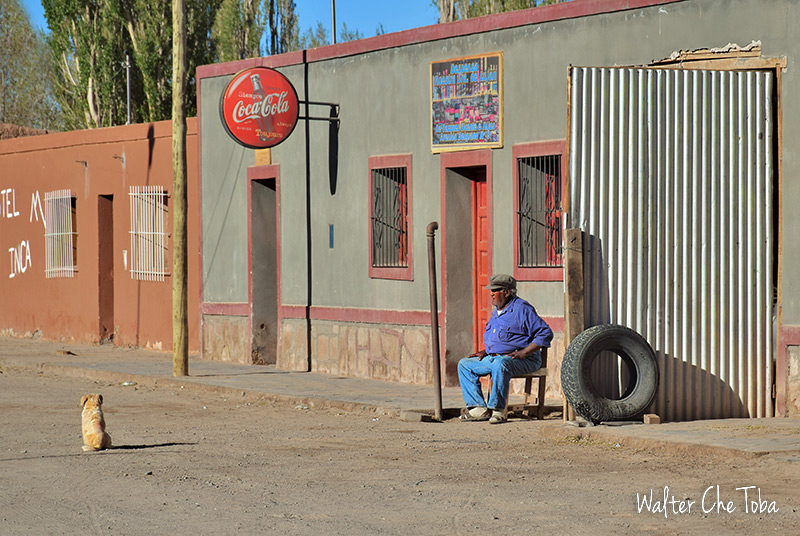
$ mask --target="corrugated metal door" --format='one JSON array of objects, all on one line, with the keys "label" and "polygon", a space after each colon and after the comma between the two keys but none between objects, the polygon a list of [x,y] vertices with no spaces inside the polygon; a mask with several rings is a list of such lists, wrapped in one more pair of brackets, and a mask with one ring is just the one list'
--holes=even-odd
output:
[{"label": "corrugated metal door", "polygon": [[[586,235],[584,255],[587,324],[620,323],[638,331],[651,343],[658,357],[662,377],[653,410],[668,420],[773,415],[773,199],[773,76],[771,72],[590,68],[571,69],[568,226],[582,228]],[[605,367],[607,381],[615,382],[612,367]]]}]

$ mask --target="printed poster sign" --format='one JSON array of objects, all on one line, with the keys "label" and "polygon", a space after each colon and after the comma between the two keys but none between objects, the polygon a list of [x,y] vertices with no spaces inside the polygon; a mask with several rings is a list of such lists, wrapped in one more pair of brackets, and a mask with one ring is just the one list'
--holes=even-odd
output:
[{"label": "printed poster sign", "polygon": [[431,63],[431,120],[432,152],[493,147],[502,147],[502,52],[440,61]]}]

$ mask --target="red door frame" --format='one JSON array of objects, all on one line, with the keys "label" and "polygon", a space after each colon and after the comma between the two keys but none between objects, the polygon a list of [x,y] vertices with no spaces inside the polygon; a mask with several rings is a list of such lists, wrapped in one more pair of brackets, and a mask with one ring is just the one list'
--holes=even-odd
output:
[{"label": "red door frame", "polygon": [[491,301],[485,288],[488,284],[491,268],[489,262],[488,249],[489,245],[488,222],[487,184],[485,178],[475,177],[472,184],[472,237],[473,259],[473,342],[476,349],[483,348],[483,328],[488,320],[491,313]]},{"label": "red door frame", "polygon": [[[485,178],[486,190],[486,225],[487,247],[487,265],[491,273],[493,256],[492,235],[492,151],[488,149],[440,153],[440,187],[441,205],[440,212],[442,217],[441,234],[441,243],[442,259],[440,273],[442,293],[441,298],[441,313],[446,322],[447,301],[446,288],[447,260],[446,227],[447,223],[446,218],[446,177],[448,169],[470,167],[484,167],[486,174]],[[442,331],[441,346],[446,349],[446,330]],[[441,352],[443,361],[446,352]]]}]

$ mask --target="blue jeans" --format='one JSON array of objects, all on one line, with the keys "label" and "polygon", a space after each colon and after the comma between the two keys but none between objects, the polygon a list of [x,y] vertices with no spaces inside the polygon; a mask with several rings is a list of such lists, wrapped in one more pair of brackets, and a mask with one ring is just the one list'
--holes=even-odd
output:
[{"label": "blue jeans", "polygon": [[[476,357],[470,357],[461,359],[458,364],[458,374],[464,400],[468,408],[480,406],[498,410],[504,410],[508,400],[510,381],[513,376],[533,372],[541,368],[541,353],[537,351],[526,359],[514,359],[505,355],[489,355],[480,360]],[[492,388],[489,396],[488,403],[484,400],[479,377],[491,374]]]}]

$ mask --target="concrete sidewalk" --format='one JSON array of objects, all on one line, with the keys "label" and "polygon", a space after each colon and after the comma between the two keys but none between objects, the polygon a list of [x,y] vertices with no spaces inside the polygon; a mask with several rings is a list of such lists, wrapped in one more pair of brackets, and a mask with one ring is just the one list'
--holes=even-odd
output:
[{"label": "concrete sidewalk", "polygon": [[[433,411],[435,404],[435,392],[433,386],[423,386],[376,380],[350,378],[318,373],[282,371],[273,366],[253,366],[225,362],[201,360],[190,355],[188,377],[172,377],[172,353],[137,349],[119,348],[112,345],[77,345],[37,340],[0,337],[0,366],[15,366],[72,376],[122,383],[127,382],[148,383],[177,388],[198,389],[241,396],[242,394],[314,407],[332,407],[352,411],[367,411],[396,416],[405,411]],[[463,405],[460,389],[451,387],[442,389],[443,407],[453,410]]]},{"label": "concrete sidewalk", "polygon": [[[414,419],[414,415],[433,414],[435,392],[433,387],[374,380],[347,378],[327,374],[283,371],[271,366],[251,366],[189,358],[189,377],[172,377],[172,354],[139,349],[118,348],[111,345],[77,345],[23,338],[0,337],[0,368],[19,367],[64,375],[118,383],[132,382],[242,396],[251,396],[297,405],[338,408],[349,411],[363,411]],[[509,421],[537,427],[542,436],[554,438],[590,439],[637,448],[653,448],[666,447],[695,453],[702,452],[751,456],[778,454],[800,463],[800,418],[745,419],[728,419],[659,424],[601,425],[582,429],[564,424],[559,413],[543,421]],[[442,402],[446,418],[453,418],[464,404],[458,387],[442,388]]]}]

